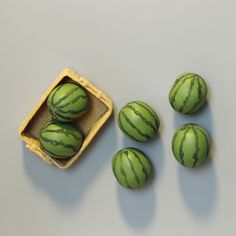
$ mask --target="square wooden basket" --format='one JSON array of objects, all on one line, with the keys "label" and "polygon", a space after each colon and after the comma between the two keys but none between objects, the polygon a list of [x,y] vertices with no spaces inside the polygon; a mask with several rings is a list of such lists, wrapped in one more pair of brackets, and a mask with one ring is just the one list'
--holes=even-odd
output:
[{"label": "square wooden basket", "polygon": [[[51,85],[30,113],[24,120],[21,125],[19,129],[19,134],[22,140],[26,142],[26,147],[35,153],[47,163],[50,164],[54,164],[58,167],[62,169],[66,169],[70,167],[80,157],[83,152],[88,146],[94,137],[106,122],[111,115],[113,110],[113,107],[111,99],[107,97],[104,93],[91,84],[88,80],[84,78],[71,69],[65,69]],[[59,85],[66,82],[72,82],[77,83],[81,86],[87,91],[89,98],[89,104],[88,111],[80,118],[76,122],[82,131],[84,135],[84,141],[80,149],[76,155],[71,158],[67,159],[58,159],[50,156],[43,151],[40,146],[39,139],[39,132],[41,128],[46,122],[52,118],[52,117],[48,110],[47,105],[47,98],[53,89]]]}]

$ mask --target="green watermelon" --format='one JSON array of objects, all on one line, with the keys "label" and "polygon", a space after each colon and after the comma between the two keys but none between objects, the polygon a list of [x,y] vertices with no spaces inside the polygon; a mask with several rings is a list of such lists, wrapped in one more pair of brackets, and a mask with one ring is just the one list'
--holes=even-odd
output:
[{"label": "green watermelon", "polygon": [[206,101],[207,95],[207,86],[203,78],[200,76],[194,73],[184,73],[177,78],[169,93],[169,101],[171,105],[174,110],[183,114],[191,114],[196,112],[203,106]]},{"label": "green watermelon", "polygon": [[112,161],[112,166],[113,172],[117,180],[122,186],[127,188],[134,189],[140,188],[144,186],[149,182],[152,172],[152,166],[150,162],[143,152],[137,149],[133,148],[124,148],[116,153]]},{"label": "green watermelon", "polygon": [[174,155],[174,156],[179,163],[186,167],[190,167],[192,168],[197,167],[203,164],[207,158],[210,148],[210,144],[209,137],[205,129],[200,126],[196,124],[193,124],[189,123],[191,124],[186,124],[178,128],[172,139],[172,151]]},{"label": "green watermelon", "polygon": [[124,134],[137,141],[144,142],[146,142],[150,140],[157,134],[160,122],[159,121],[158,115],[156,113],[150,106],[143,102],[139,101],[134,101],[127,104],[120,110],[118,118],[118,124],[121,130]]},{"label": "green watermelon", "polygon": [[83,136],[79,129],[74,126],[70,124],[66,123],[62,123],[55,120],[52,120],[44,125],[40,130],[39,141],[43,150],[50,155],[57,158],[66,158],[74,156],[79,150],[82,144],[83,138]]},{"label": "green watermelon", "polygon": [[88,105],[88,96],[84,89],[79,86],[79,85],[72,83],[63,83],[65,84],[60,85],[53,90],[50,94],[47,100],[48,109],[52,114],[54,118],[60,121],[67,122],[73,121],[85,113],[86,110]]}]

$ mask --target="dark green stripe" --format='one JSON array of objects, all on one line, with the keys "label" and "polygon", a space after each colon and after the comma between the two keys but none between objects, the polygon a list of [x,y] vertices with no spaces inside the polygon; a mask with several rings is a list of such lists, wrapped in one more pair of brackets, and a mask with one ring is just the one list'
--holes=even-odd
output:
[{"label": "dark green stripe", "polygon": [[140,102],[136,101],[135,103],[136,103],[146,110],[153,118],[154,120],[156,125],[156,129],[158,129],[159,125],[159,121],[157,115],[156,116],[152,113],[156,113],[154,112],[155,111],[151,112],[149,107],[146,106]]},{"label": "dark green stripe", "polygon": [[62,129],[59,129],[55,130],[44,130],[43,133],[59,133],[63,134],[67,136],[71,135],[72,136],[77,140],[81,140],[82,138],[82,136],[78,136],[72,131],[70,131]]},{"label": "dark green stripe", "polygon": [[[134,140],[138,141],[140,140],[136,139],[136,137],[132,136],[132,135],[127,133],[120,121],[120,117],[118,120],[118,124],[121,130],[128,136],[133,138]],[[120,112],[119,117],[121,114]]]},{"label": "dark green stripe", "polygon": [[112,161],[112,166],[113,172],[115,175],[116,171],[115,170],[117,157],[119,153],[120,152],[116,153]]},{"label": "dark green stripe", "polygon": [[60,113],[67,114],[68,113],[74,115],[72,114],[76,115],[86,110],[87,109],[86,105],[84,108],[81,108],[77,110],[72,110],[64,111],[57,107],[56,110],[60,112]]},{"label": "dark green stripe", "polygon": [[[66,99],[70,96],[75,92],[81,89],[80,87],[77,87],[73,88],[70,90],[62,97],[53,105],[56,106]],[[57,90],[55,94],[58,92]]]},{"label": "dark green stripe", "polygon": [[40,131],[41,134],[46,128],[47,128],[51,125],[54,125],[54,123],[50,121],[50,122],[47,123],[43,125]]},{"label": "dark green stripe", "polygon": [[55,87],[55,91],[51,97],[50,101],[51,100],[50,102],[52,106],[56,105],[54,103],[54,99],[56,92],[58,92],[62,87],[62,85],[58,86],[56,89]]},{"label": "dark green stripe", "polygon": [[125,151],[124,154],[125,154],[130,165],[131,169],[135,176],[135,179],[138,185],[140,185],[140,181],[136,172],[133,164],[130,159],[128,155],[128,151]]},{"label": "dark green stripe", "polygon": [[[53,153],[45,149],[41,146],[41,148],[44,152],[53,157],[55,158],[59,157],[57,158],[67,158],[71,156],[69,156],[61,155]],[[75,154],[70,155],[72,156]]]},{"label": "dark green stripe", "polygon": [[62,119],[70,121],[73,121],[74,119],[74,118],[62,115],[63,114],[57,113],[59,112],[55,110],[54,109],[53,114],[55,114],[55,116],[57,116]]},{"label": "dark green stripe", "polygon": [[172,140],[172,151],[174,152],[175,141],[180,131],[184,131],[187,127],[185,126],[183,127],[178,129],[174,136]]},{"label": "dark green stripe", "polygon": [[135,151],[130,150],[131,153],[136,157],[142,168],[143,172],[145,175],[145,183],[147,183],[149,176],[148,175],[148,171],[147,171],[145,166],[140,159],[140,158],[136,153]]},{"label": "dark green stripe", "polygon": [[188,76],[192,75],[189,73],[185,74],[184,72],[184,74],[175,80],[174,84],[171,89],[172,92],[176,87],[180,81],[182,79],[187,76]]},{"label": "dark green stripe", "polygon": [[45,142],[49,143],[53,146],[57,146],[60,145],[64,147],[65,148],[71,149],[73,152],[77,152],[78,151],[78,147],[75,146],[70,144],[67,144],[60,140],[60,141],[51,140],[41,135],[40,138],[41,139]]},{"label": "dark green stripe", "polygon": [[158,127],[156,127],[148,120],[143,116],[142,115],[142,114],[138,111],[131,105],[127,105],[126,108],[128,108],[132,110],[135,114],[136,115],[148,126],[152,129],[153,129],[154,132],[156,132],[157,128]]},{"label": "dark green stripe", "polygon": [[190,87],[188,93],[188,94],[185,98],[183,102],[183,105],[180,107],[179,112],[182,112],[190,97],[192,92],[195,80],[194,77],[191,81]]},{"label": "dark green stripe", "polygon": [[184,163],[184,159],[183,144],[189,129],[189,128],[188,126],[184,133],[183,137],[182,137],[180,146],[179,151],[179,157],[182,164],[182,165],[186,165]]},{"label": "dark green stripe", "polygon": [[176,101],[175,99],[179,90],[184,83],[189,79],[192,79],[188,77],[192,74],[190,74],[186,76],[185,74],[182,78],[181,77],[182,81],[179,81],[179,85],[177,89],[176,90],[172,96],[173,89],[171,89],[170,96],[170,102],[173,107],[174,102]]},{"label": "dark green stripe", "polygon": [[123,156],[122,154],[120,159],[121,163],[120,168],[121,173],[125,179],[126,184],[128,188],[132,189],[132,188],[129,184],[127,179],[127,175],[125,171],[122,166],[122,160]]},{"label": "dark green stripe", "polygon": [[190,108],[188,112],[190,113],[194,111],[196,108],[197,107],[199,106],[202,101],[202,86],[199,80],[199,77],[196,75],[195,74],[198,85],[198,99],[195,104],[193,104],[192,108]]},{"label": "dark green stripe", "polygon": [[129,125],[134,129],[143,137],[147,139],[149,139],[152,137],[150,136],[149,135],[144,133],[137,128],[128,118],[125,113],[126,112],[121,111],[121,113],[124,118]]},{"label": "dark green stripe", "polygon": [[85,95],[79,95],[71,100],[71,101],[63,105],[62,105],[55,107],[61,109],[66,107],[67,106],[71,104],[73,104],[79,100],[81,98],[86,99],[87,97],[86,93]]},{"label": "dark green stripe", "polygon": [[199,147],[199,139],[198,134],[194,128],[194,126],[192,126],[192,130],[193,130],[196,141],[195,144],[195,151],[193,155],[194,163],[193,162],[193,167],[195,167],[198,161]]},{"label": "dark green stripe", "polygon": [[200,129],[197,127],[194,128],[199,131],[204,137],[206,141],[207,145],[207,151],[206,155],[208,156],[210,149],[209,139],[208,138],[204,131]]}]

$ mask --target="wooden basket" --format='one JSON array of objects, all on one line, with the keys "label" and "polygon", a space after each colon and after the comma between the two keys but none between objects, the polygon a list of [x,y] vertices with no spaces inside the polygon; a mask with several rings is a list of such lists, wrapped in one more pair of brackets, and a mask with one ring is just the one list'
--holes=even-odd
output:
[{"label": "wooden basket", "polygon": [[[62,169],[67,169],[80,157],[83,152],[88,146],[94,137],[97,133],[102,127],[111,115],[113,110],[112,100],[106,96],[103,92],[99,90],[95,87],[87,80],[79,75],[71,69],[65,69],[51,85],[28,116],[24,120],[21,125],[19,129],[19,134],[22,140],[26,142],[26,147],[35,153],[40,157],[47,163],[49,164],[53,163],[58,167]],[[77,83],[81,86],[87,91],[89,98],[89,106],[87,112],[75,122],[80,128],[84,135],[84,141],[78,153],[71,158],[67,159],[58,159],[50,156],[43,151],[40,146],[39,139],[39,132],[41,128],[46,122],[52,118],[52,117],[48,110],[47,105],[47,98],[53,89],[60,84],[64,83],[67,82],[72,82]]]}]

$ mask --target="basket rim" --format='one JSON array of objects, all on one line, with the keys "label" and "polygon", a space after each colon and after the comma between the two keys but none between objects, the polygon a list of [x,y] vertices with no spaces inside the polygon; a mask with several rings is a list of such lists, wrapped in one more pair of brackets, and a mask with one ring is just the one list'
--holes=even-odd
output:
[{"label": "basket rim", "polygon": [[[113,111],[113,104],[111,99],[103,92],[99,89],[94,86],[91,82],[70,68],[65,68],[53,82],[49,86],[36,105],[32,109],[31,111],[25,118],[22,122],[18,130],[18,133],[22,140],[26,143],[26,147],[35,153],[43,159],[46,163],[55,165],[61,169],[66,169],[70,167],[80,156],[87,147],[97,133],[107,121],[111,115]],[[107,108],[106,112],[100,117],[98,121],[95,122],[85,139],[78,153],[67,161],[65,165],[61,165],[52,157],[47,154],[37,147],[37,141],[31,137],[24,134],[24,132],[27,127],[32,119],[44,103],[51,92],[65,77],[68,77],[75,82],[79,84],[100,101],[104,104]]]}]

